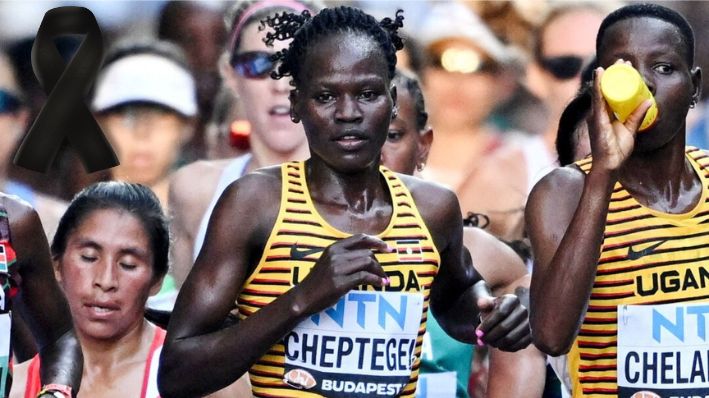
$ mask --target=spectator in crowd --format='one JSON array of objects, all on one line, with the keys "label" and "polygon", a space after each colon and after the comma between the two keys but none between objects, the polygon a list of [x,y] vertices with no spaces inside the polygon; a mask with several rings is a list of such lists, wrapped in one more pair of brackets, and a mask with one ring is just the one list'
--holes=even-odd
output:
[{"label": "spectator in crowd", "polygon": [[97,79],[95,91],[91,106],[119,158],[120,165],[111,170],[112,179],[144,184],[155,192],[163,206],[167,206],[169,176],[179,156],[182,145],[190,139],[193,133],[194,121],[198,111],[195,93],[195,83],[181,51],[178,47],[166,42],[147,42],[132,41],[117,44],[107,56]]},{"label": "spectator in crowd", "polygon": [[218,68],[218,60],[225,43],[227,33],[222,22],[224,13],[223,5],[196,1],[180,1],[170,0],[162,9],[158,20],[157,33],[159,39],[170,41],[180,46],[184,51],[196,82],[198,110],[198,118],[196,122],[195,133],[186,148],[189,153],[182,154],[186,158],[192,160],[204,158],[206,154],[205,127],[213,111],[214,104],[221,81]]},{"label": "spectator in crowd", "polygon": [[502,133],[488,118],[494,109],[508,97],[518,84],[513,69],[513,53],[497,39],[468,7],[456,2],[434,3],[417,36],[422,43],[427,59],[422,75],[432,124],[437,132],[426,167],[421,174],[424,178],[441,183],[451,188],[458,195],[463,213],[471,212],[487,214],[490,221],[489,230],[497,236],[510,240],[523,237],[523,209],[528,189],[528,169],[536,169],[535,159],[527,159],[521,147],[505,139]]},{"label": "spectator in crowd", "polygon": [[[220,69],[226,85],[233,91],[244,112],[244,119],[249,125],[250,133],[248,137],[251,152],[239,157],[216,161],[199,161],[184,167],[176,172],[170,184],[170,207],[173,218],[171,229],[176,241],[172,249],[173,272],[178,288],[182,284],[202,246],[207,227],[212,211],[224,189],[232,182],[246,173],[267,166],[307,157],[307,145],[301,124],[292,123],[289,113],[288,94],[291,88],[285,80],[274,80],[269,77],[274,65],[269,57],[281,47],[271,48],[264,44],[265,32],[259,30],[259,20],[282,10],[299,11],[306,9],[316,12],[319,6],[311,1],[289,0],[278,1],[252,0],[241,0],[234,3],[225,19],[229,34],[228,46],[220,62]],[[223,141],[217,145],[226,146],[227,142]]]},{"label": "spectator in crowd", "polygon": [[545,105],[547,122],[541,138],[545,144],[539,148],[547,152],[552,160],[546,167],[553,167],[554,149],[558,122],[562,112],[580,88],[582,70],[591,63],[595,55],[595,37],[602,20],[618,3],[586,2],[561,2],[553,6],[534,33],[532,60],[527,66],[527,86]]}]

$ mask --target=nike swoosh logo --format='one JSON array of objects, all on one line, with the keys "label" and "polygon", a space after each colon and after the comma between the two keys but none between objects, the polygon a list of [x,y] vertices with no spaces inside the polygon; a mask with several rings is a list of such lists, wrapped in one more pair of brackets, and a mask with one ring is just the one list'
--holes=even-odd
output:
[{"label": "nike swoosh logo", "polygon": [[627,257],[630,260],[636,260],[650,254],[654,252],[655,249],[667,241],[668,240],[663,240],[657,242],[650,246],[638,251],[634,250],[632,246],[629,247]]},{"label": "nike swoosh logo", "polygon": [[308,248],[300,248],[296,245],[292,245],[290,251],[290,255],[291,259],[296,260],[300,260],[305,258],[310,255],[321,252],[325,249],[320,247]]}]

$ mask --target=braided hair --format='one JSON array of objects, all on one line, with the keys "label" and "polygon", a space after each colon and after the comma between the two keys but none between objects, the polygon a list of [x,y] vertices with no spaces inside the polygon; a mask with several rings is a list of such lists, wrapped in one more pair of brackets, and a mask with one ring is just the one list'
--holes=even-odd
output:
[{"label": "braided hair", "polygon": [[403,27],[403,10],[398,10],[394,19],[388,18],[379,21],[359,9],[347,6],[341,6],[332,8],[325,8],[313,17],[307,10],[299,14],[284,12],[262,20],[262,29],[267,26],[275,30],[266,34],[265,43],[270,46],[277,40],[284,40],[293,39],[288,48],[274,53],[273,60],[280,63],[271,75],[275,80],[287,76],[292,76],[291,85],[298,86],[300,82],[301,72],[300,67],[309,47],[315,43],[320,38],[330,36],[334,33],[345,32],[356,32],[365,34],[376,41],[384,54],[388,63],[389,79],[393,79],[396,65],[396,51],[403,49],[403,41],[398,32],[399,28]]},{"label": "braided hair", "polygon": [[414,103],[414,109],[416,116],[416,126],[417,130],[422,131],[425,129],[428,121],[428,114],[425,107],[425,103],[423,93],[418,79],[414,74],[402,69],[397,69],[393,80],[395,85],[403,90],[404,89],[409,92]]}]

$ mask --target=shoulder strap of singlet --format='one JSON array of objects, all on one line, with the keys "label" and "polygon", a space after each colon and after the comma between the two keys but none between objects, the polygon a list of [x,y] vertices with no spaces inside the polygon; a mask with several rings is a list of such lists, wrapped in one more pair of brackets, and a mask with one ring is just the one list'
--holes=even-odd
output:
[{"label": "shoulder strap of singlet", "polygon": [[144,371],[143,381],[140,398],[154,398],[159,397],[157,390],[157,371],[159,363],[159,356],[165,339],[166,331],[156,326],[154,337],[146,360]]}]

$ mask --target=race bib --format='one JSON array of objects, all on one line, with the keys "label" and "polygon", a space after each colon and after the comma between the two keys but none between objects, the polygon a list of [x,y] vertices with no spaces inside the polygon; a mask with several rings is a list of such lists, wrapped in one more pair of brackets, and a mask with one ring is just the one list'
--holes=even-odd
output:
[{"label": "race bib", "polygon": [[413,366],[416,360],[415,348],[423,310],[423,294],[417,293],[352,291],[339,300],[334,306],[314,315],[302,322],[284,338],[285,356],[285,367],[284,382],[296,388],[318,393],[328,397],[362,398],[376,396],[398,396],[401,390],[408,384]]},{"label": "race bib", "polygon": [[10,348],[11,317],[9,313],[0,314],[0,395],[4,394],[6,390],[6,386],[9,370]]},{"label": "race bib", "polygon": [[707,326],[709,319],[709,303],[691,304],[641,305],[623,305],[618,307],[618,348],[617,364],[619,397],[704,398],[709,397],[709,344],[707,340]]},{"label": "race bib", "polygon": [[457,373],[453,371],[451,372],[447,372],[419,374],[416,394],[416,398],[456,398],[457,378]]}]

